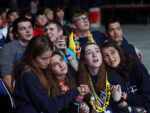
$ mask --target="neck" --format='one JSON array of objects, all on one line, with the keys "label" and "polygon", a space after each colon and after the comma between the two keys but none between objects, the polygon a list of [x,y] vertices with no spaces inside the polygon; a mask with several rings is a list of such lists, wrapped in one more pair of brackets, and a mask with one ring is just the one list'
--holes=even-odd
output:
[{"label": "neck", "polygon": [[27,46],[29,42],[30,41],[26,41],[18,40],[22,45]]},{"label": "neck", "polygon": [[117,42],[118,47],[119,46],[123,43],[122,42],[121,40]]},{"label": "neck", "polygon": [[58,79],[56,80],[65,80],[66,75],[65,77],[65,75],[63,75],[55,77]]},{"label": "neck", "polygon": [[44,31],[44,26],[39,26],[40,29]]},{"label": "neck", "polygon": [[88,30],[81,31],[79,30],[80,31],[76,30],[77,36],[81,38],[87,37],[88,35]]},{"label": "neck", "polygon": [[94,76],[92,75],[97,75],[98,73],[99,68],[88,68],[90,72],[91,75]]},{"label": "neck", "polygon": [[114,41],[110,39],[108,39],[108,41],[113,42],[116,44],[118,45],[116,46],[120,46],[122,44],[122,40],[118,41]]}]

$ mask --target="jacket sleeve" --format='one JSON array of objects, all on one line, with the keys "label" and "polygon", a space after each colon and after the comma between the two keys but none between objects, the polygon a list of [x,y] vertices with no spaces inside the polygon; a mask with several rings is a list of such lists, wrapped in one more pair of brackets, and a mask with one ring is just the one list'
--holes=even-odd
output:
[{"label": "jacket sleeve", "polygon": [[25,90],[29,96],[30,100],[31,100],[33,105],[39,112],[50,113],[55,113],[61,110],[65,107],[65,105],[69,104],[73,99],[74,98],[79,94],[79,92],[77,88],[70,90],[66,93],[54,98],[50,98],[46,91],[45,91],[41,85],[39,80],[34,73],[25,73],[23,77],[23,83],[24,81],[23,85]]},{"label": "jacket sleeve", "polygon": [[147,70],[143,64],[139,63],[136,63],[132,65],[132,75],[129,76],[134,76],[135,81],[137,86],[138,92],[137,94],[129,93],[127,97],[127,100],[125,101],[127,101],[129,105],[134,106],[144,107],[147,111],[149,113],[150,111],[150,86],[149,88],[150,80],[150,76]]}]

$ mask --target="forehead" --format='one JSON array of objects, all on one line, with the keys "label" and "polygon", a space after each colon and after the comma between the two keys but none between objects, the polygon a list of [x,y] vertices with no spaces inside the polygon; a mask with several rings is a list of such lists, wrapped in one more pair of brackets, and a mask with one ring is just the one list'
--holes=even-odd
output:
[{"label": "forehead", "polygon": [[19,22],[17,25],[19,26],[17,27],[28,26],[32,24],[28,21],[24,21],[26,22]]},{"label": "forehead", "polygon": [[118,22],[112,22],[114,23],[110,23],[108,26],[108,28],[116,27],[120,27],[120,23]]},{"label": "forehead", "polygon": [[57,25],[53,23],[49,23],[51,24],[46,25],[45,29],[46,27],[46,29],[51,28],[57,29]]},{"label": "forehead", "polygon": [[88,16],[84,14],[80,14],[82,15],[75,16],[75,19],[81,17],[86,17]]},{"label": "forehead", "polygon": [[61,57],[61,56],[57,54],[51,57],[51,63],[58,62]]},{"label": "forehead", "polygon": [[60,8],[59,7],[56,11],[56,13],[62,11],[64,11],[64,9]]},{"label": "forehead", "polygon": [[85,51],[96,49],[101,49],[95,44],[91,44],[93,45],[88,45],[85,49]]},{"label": "forehead", "polygon": [[18,12],[14,12],[10,13],[10,15],[8,16],[18,15]]},{"label": "forehead", "polygon": [[114,47],[106,47],[102,49],[102,51],[103,53],[112,51],[116,51],[118,50]]},{"label": "forehead", "polygon": [[42,18],[46,18],[45,14],[41,14],[37,16],[36,19]]}]

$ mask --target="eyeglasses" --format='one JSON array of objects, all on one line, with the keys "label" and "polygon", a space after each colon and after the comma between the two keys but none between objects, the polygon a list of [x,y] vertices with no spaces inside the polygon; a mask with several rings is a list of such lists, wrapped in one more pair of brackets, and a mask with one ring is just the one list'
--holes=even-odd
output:
[{"label": "eyeglasses", "polygon": [[74,21],[74,22],[79,21],[84,22],[82,21],[87,21],[88,19],[88,17],[80,17],[75,20]]}]

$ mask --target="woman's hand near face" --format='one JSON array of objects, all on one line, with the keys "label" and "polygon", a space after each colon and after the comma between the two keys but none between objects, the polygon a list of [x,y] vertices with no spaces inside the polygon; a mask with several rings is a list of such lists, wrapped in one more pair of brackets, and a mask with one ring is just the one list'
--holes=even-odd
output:
[{"label": "woman's hand near face", "polygon": [[78,87],[78,89],[80,93],[80,94],[78,95],[83,96],[89,93],[90,91],[89,87],[86,85],[82,85],[84,84],[80,85],[80,87]]},{"label": "woman's hand near face", "polygon": [[80,105],[79,109],[80,109],[79,113],[89,113],[89,109],[88,105],[84,102],[83,101]]},{"label": "woman's hand near face", "polygon": [[112,87],[112,91],[111,94],[112,92],[112,97],[114,101],[118,102],[121,98],[122,93],[121,88],[121,86],[120,85],[116,85]]}]

